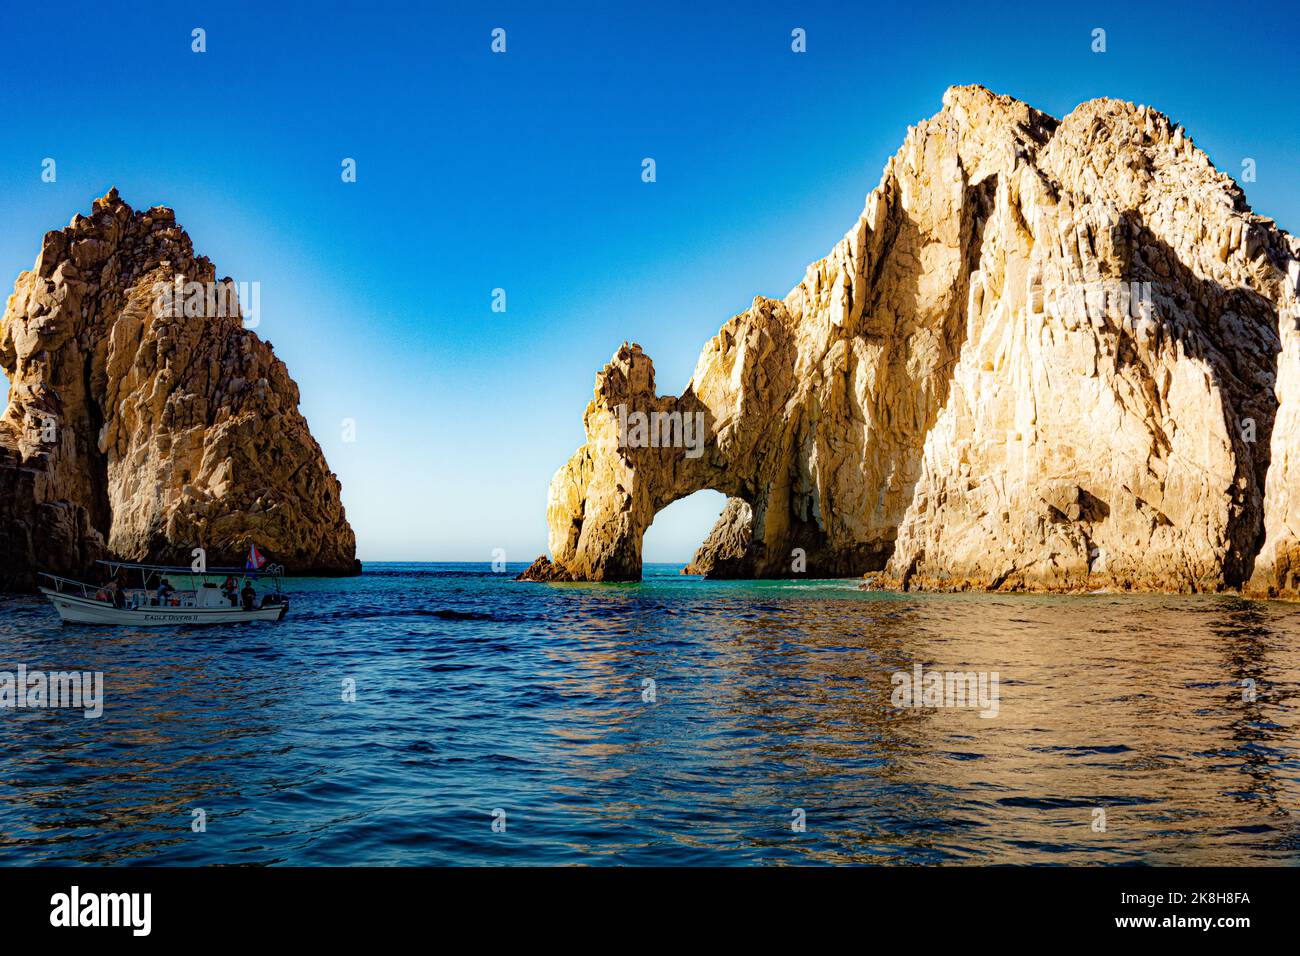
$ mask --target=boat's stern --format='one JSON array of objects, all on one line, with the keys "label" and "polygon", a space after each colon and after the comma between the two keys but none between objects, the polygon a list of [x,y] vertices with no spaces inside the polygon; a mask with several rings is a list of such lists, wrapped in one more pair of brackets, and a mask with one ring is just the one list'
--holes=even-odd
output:
[{"label": "boat's stern", "polygon": [[40,586],[41,593],[49,600],[64,623],[91,624],[114,624],[123,623],[123,612],[111,604]]}]

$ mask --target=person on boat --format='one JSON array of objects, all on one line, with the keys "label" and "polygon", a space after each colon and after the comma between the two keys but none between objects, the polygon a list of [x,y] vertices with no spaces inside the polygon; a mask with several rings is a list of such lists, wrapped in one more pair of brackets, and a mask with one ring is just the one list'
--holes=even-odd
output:
[{"label": "person on boat", "polygon": [[238,584],[236,578],[232,575],[228,575],[222,586],[222,593],[229,602],[231,607],[238,607]]},{"label": "person on boat", "polygon": [[172,587],[167,579],[163,578],[161,581],[156,593],[157,603],[160,607],[169,604],[169,598],[175,593],[175,589]]},{"label": "person on boat", "polygon": [[241,597],[243,610],[248,611],[254,610],[256,598],[256,591],[253,586],[250,579],[245,579],[244,587],[241,592]]},{"label": "person on boat", "polygon": [[112,603],[116,609],[124,609],[126,602],[126,594],[119,579],[113,579],[110,590]]}]

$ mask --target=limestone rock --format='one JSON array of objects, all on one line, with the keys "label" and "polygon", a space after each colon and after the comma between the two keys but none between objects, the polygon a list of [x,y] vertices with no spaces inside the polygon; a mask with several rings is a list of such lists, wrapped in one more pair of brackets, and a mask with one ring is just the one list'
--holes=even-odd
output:
[{"label": "limestone rock", "polygon": [[517,575],[515,580],[520,581],[551,582],[566,582],[575,580],[563,567],[551,562],[546,555],[541,555],[524,571]]},{"label": "limestone rock", "polygon": [[961,355],[950,374],[949,400],[927,437],[919,475],[887,573],[903,586],[1067,589],[1120,588],[1196,591],[1238,586],[1249,573],[1262,535],[1269,441],[1277,405],[1274,394],[1284,236],[1246,209],[1243,194],[1159,114],[1108,99],[1077,107],[1045,144],[1005,171],[978,255],[978,285],[967,310]]},{"label": "limestone rock", "polygon": [[[9,403],[0,422],[0,586],[29,589],[38,569],[67,574],[86,572],[93,559],[110,554],[128,560],[189,564],[193,547],[206,547],[209,566],[240,564],[251,542],[295,573],[356,574],[355,539],[340,502],[340,487],[298,409],[298,389],[268,343],[244,328],[233,282],[218,279],[211,261],[195,255],[189,238],[164,206],[135,212],[112,191],[65,229],[47,233],[33,270],[20,274],[0,325],[0,362],[11,382]],[[201,300],[184,292],[201,289]],[[176,291],[172,305],[161,297]]]},{"label": "limestone rock", "polygon": [[1266,537],[1245,590],[1248,596],[1300,599],[1300,238],[1288,237],[1290,261],[1283,287],[1283,303],[1280,313],[1281,351],[1277,360],[1278,372],[1275,392],[1278,408],[1270,436],[1259,436],[1258,441],[1269,441],[1270,461],[1264,495]]},{"label": "limestone rock", "polygon": [[[657,396],[651,362],[637,346],[624,346],[601,374],[585,416],[586,442],[552,480],[548,504],[551,555],[578,579],[623,580],[639,578],[641,537],[659,508],[705,487],[749,505],[749,542],[726,560],[738,575],[789,577],[795,549],[803,549],[810,577],[882,571],[881,580],[902,587],[1211,590],[1242,585],[1250,576],[1276,590],[1300,563],[1300,515],[1290,516],[1291,450],[1300,439],[1300,343],[1294,340],[1294,241],[1248,208],[1241,190],[1160,113],[1107,98],[1084,103],[1060,122],[1020,102],[977,86],[948,89],[940,113],[910,129],[854,226],[783,300],[758,299],[707,344],[681,397]],[[636,411],[656,421],[662,436],[673,437],[673,417],[700,416],[706,431],[699,449],[674,440],[646,444],[627,426]],[[1267,528],[1270,569],[1253,567]],[[733,511],[719,535],[738,542]]]},{"label": "limestone rock", "polygon": [[696,574],[715,579],[728,578],[752,578],[753,569],[749,560],[752,537],[752,511],[748,503],[739,498],[729,498],[710,535],[697,550],[690,563],[681,572],[685,574]]}]

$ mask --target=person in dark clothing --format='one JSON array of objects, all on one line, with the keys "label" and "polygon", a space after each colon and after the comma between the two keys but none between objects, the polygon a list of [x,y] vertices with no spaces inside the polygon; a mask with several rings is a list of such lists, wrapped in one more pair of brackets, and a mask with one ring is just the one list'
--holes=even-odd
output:
[{"label": "person in dark clothing", "polygon": [[241,594],[242,606],[245,611],[251,611],[255,609],[256,592],[250,580],[246,579]]},{"label": "person in dark clothing", "polygon": [[124,609],[126,596],[120,581],[115,579],[110,586],[111,601],[116,609]]},{"label": "person in dark clothing", "polygon": [[175,593],[175,589],[172,587],[167,579],[163,578],[161,581],[156,593],[156,604],[160,606],[166,606],[171,596]]}]

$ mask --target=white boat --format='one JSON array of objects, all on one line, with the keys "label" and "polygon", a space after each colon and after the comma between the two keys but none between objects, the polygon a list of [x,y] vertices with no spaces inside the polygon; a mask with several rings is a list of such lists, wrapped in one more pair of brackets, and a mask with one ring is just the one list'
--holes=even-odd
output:
[{"label": "white boat", "polygon": [[[286,615],[289,601],[279,588],[284,569],[278,565],[270,565],[259,571],[231,568],[213,568],[199,573],[188,567],[174,567],[101,560],[114,580],[137,571],[140,575],[140,587],[123,587],[121,603],[117,603],[109,586],[90,584],[42,572],[52,585],[38,588],[54,606],[64,623],[141,626],[242,623],[252,621],[279,621]],[[237,592],[234,601],[218,582],[229,577],[248,582],[270,582],[274,588],[265,588],[251,601],[245,602]],[[157,591],[164,579],[175,589],[160,599]]]}]

